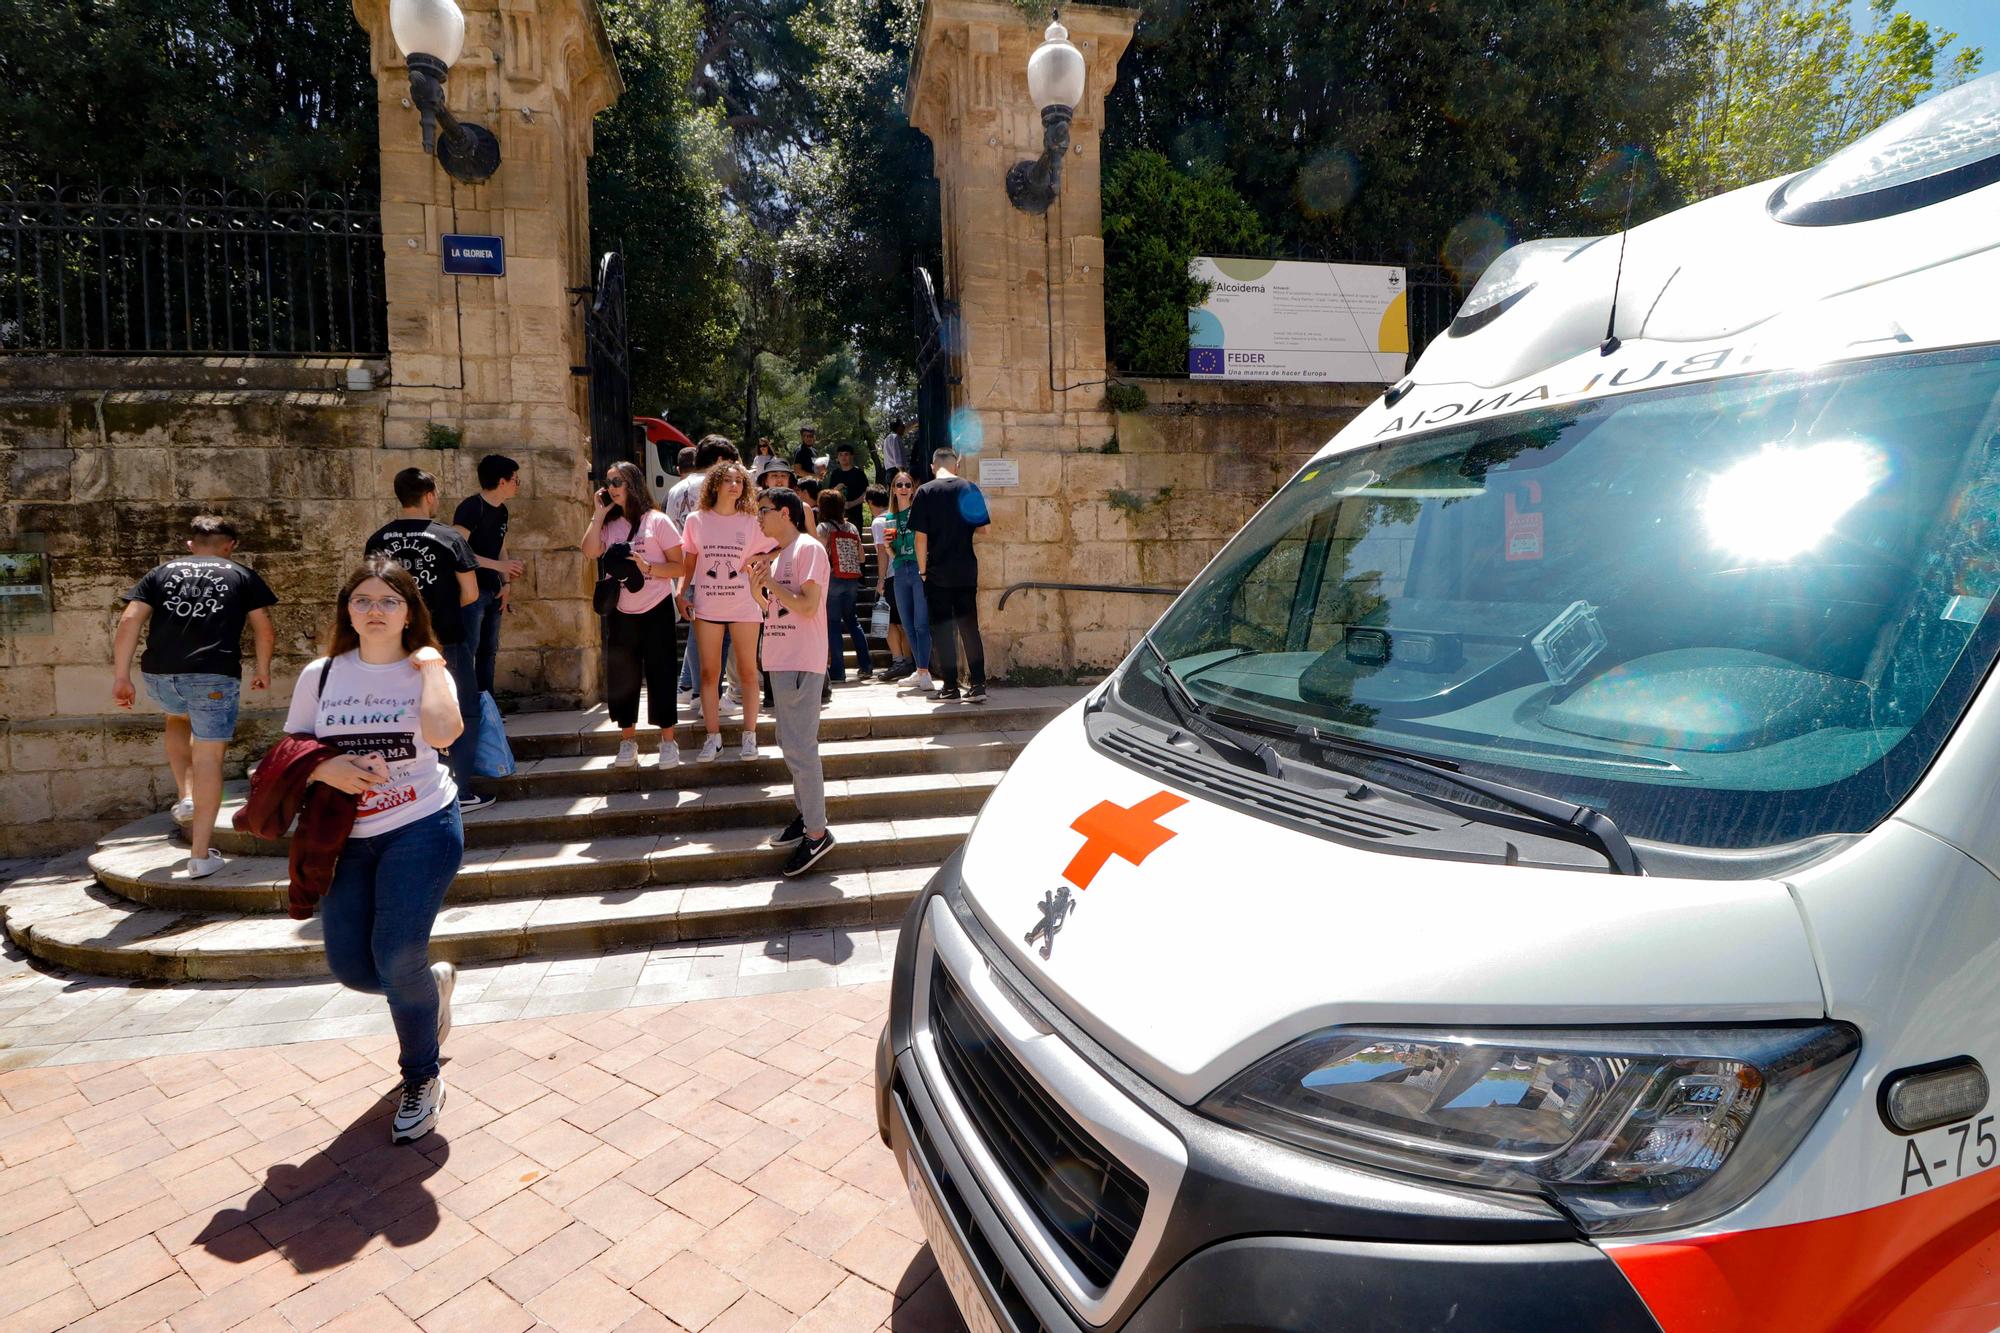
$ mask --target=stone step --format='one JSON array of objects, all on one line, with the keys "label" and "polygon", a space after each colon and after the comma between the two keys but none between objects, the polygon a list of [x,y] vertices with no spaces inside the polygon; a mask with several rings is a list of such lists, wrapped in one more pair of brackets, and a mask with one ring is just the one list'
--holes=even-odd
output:
[{"label": "stone step", "polygon": [[[637,774],[638,788],[603,793],[506,800],[464,816],[466,846],[472,849],[653,834],[684,833],[740,827],[767,829],[785,824],[794,814],[791,783],[781,769],[773,781],[693,785],[685,780],[708,775],[724,765],[684,765],[686,772],[656,770],[649,753]],[[958,773],[916,772],[829,780],[826,785],[829,819],[840,825],[927,815],[975,814],[1004,773],[997,769]],[[226,792],[213,844],[228,855],[286,856],[288,840],[272,841],[237,832],[231,821],[247,796],[247,783],[230,783]],[[110,838],[122,843],[165,834],[185,853],[186,832],[163,813],[118,830]],[[735,770],[770,769],[767,762],[726,766]],[[1011,759],[1013,747],[995,747]]]},{"label": "stone step", "polygon": [[[934,864],[830,872],[789,880],[770,876],[646,888],[595,896],[530,897],[447,906],[433,934],[432,957],[462,962],[601,953],[673,942],[795,929],[898,921],[934,870]],[[44,962],[99,976],[153,980],[242,980],[325,976],[327,970],[318,921],[299,923],[281,916],[246,916],[151,909],[119,898],[94,882],[78,860],[71,859],[72,875],[50,875],[7,891],[0,904],[6,934],[23,950]]]},{"label": "stone step", "polygon": [[[649,833],[469,850],[446,898],[451,904],[606,895],[617,897],[655,887],[678,887],[776,875],[790,851],[767,845],[784,820],[774,819],[764,825],[682,834]],[[167,911],[233,915],[283,913],[289,872],[283,857],[240,855],[206,879],[188,880],[175,873],[185,862],[185,849],[163,831],[107,838],[86,862],[108,893],[134,904]],[[965,813],[833,825],[839,844],[821,865],[828,873],[941,863],[969,832],[975,816]]]},{"label": "stone step", "polygon": [[[735,759],[737,732],[725,726],[723,757],[705,765],[694,762],[692,747],[682,747],[683,762],[661,776],[651,748],[641,744],[639,768],[614,769],[612,753],[561,756],[521,763],[512,778],[477,780],[479,790],[498,796],[503,801],[656,789],[668,786],[696,789],[709,786],[788,782],[788,776],[775,745],[766,743],[755,761]],[[854,740],[823,743],[820,748],[823,772],[828,780],[930,773],[959,773],[1006,768],[1031,737],[1031,733],[967,731],[903,740]]]},{"label": "stone step", "polygon": [[[987,704],[940,703],[878,683],[835,686],[832,703],[822,710],[820,728],[821,743],[871,739],[906,739],[969,731],[1034,733],[1082,694],[1082,690],[994,688]],[[506,722],[510,745],[518,762],[560,756],[615,753],[620,734],[602,707],[580,712],[513,714]],[[684,751],[698,747],[704,734],[698,703],[691,709],[682,705],[676,735]],[[725,707],[720,719],[723,733],[733,744],[741,731],[741,714]],[[656,749],[659,731],[643,721],[636,730],[642,754]],[[774,724],[768,710],[760,710],[758,729],[761,744],[775,744]]]}]

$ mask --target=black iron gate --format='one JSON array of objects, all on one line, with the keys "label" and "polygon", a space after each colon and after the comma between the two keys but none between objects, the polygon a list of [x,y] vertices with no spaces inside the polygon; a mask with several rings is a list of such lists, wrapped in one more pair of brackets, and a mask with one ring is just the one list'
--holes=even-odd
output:
[{"label": "black iron gate", "polygon": [[919,481],[928,477],[931,451],[949,442],[950,387],[958,382],[952,368],[953,324],[955,313],[952,303],[939,300],[930,271],[920,264],[914,266],[913,298],[916,339],[917,400],[918,440],[911,462]]},{"label": "black iron gate", "polygon": [[592,288],[578,294],[588,297],[585,314],[592,477],[601,478],[613,463],[634,460],[634,436],[624,266],[621,253],[609,251],[601,257]]}]

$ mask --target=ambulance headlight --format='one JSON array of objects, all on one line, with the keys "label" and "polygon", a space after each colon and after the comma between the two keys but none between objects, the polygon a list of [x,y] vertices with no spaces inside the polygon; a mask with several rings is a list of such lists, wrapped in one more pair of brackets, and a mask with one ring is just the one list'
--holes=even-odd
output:
[{"label": "ambulance headlight", "polygon": [[1561,1206],[1594,1235],[1625,1234],[1688,1226],[1729,1212],[1767,1182],[1801,1141],[1858,1055],[1859,1032],[1844,1023],[1666,1031],[1328,1029],[1280,1050],[1219,1089],[1200,1108],[1211,1117],[1333,1158],[1473,1186],[1542,1196]]},{"label": "ambulance headlight", "polygon": [[1446,333],[1453,337],[1465,336],[1485,326],[1525,297],[1537,284],[1552,275],[1554,270],[1600,238],[1553,238],[1526,242],[1504,251],[1487,267],[1456,314]]},{"label": "ambulance headlight", "polygon": [[1836,225],[1885,217],[1941,201],[2000,180],[2000,75],[1989,75],[1940,94],[1902,114],[1782,185],[1770,201],[1770,211],[1779,221],[1796,225]]}]

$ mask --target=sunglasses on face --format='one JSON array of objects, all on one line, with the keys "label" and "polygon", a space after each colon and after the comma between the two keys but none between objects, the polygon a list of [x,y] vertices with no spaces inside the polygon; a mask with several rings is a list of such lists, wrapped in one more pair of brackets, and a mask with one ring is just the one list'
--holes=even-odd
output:
[{"label": "sunglasses on face", "polygon": [[385,614],[393,614],[403,610],[407,604],[401,598],[392,596],[379,599],[357,596],[349,598],[350,609],[366,614],[378,612]]},{"label": "sunglasses on face", "polygon": [[893,488],[897,490],[910,490],[914,488],[911,483],[897,483]]}]

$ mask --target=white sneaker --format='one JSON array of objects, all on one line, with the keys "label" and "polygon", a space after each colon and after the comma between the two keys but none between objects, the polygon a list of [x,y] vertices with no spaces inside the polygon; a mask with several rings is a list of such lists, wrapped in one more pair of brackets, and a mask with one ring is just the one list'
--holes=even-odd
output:
[{"label": "white sneaker", "polygon": [[178,800],[171,809],[171,816],[177,824],[188,824],[193,820],[195,805],[193,797],[186,797]]},{"label": "white sneaker", "polygon": [[910,677],[904,684],[903,689],[927,694],[935,691],[936,685],[931,673],[927,670],[920,670]]},{"label": "white sneaker", "polygon": [[452,1029],[452,999],[456,981],[456,968],[451,962],[442,961],[432,964],[430,970],[437,988],[439,1003],[439,1014],[437,1028],[437,1041],[441,1051]]},{"label": "white sneaker", "polygon": [[750,731],[745,731],[741,738],[739,749],[739,758],[746,761],[759,759],[759,749],[756,734]]},{"label": "white sneaker", "polygon": [[716,733],[710,733],[706,737],[696,757],[696,761],[701,763],[712,762],[719,756],[722,746],[722,737]]},{"label": "white sneaker", "polygon": [[391,1145],[411,1144],[435,1130],[445,1098],[445,1088],[441,1078],[435,1076],[415,1085],[405,1084],[392,1124]]},{"label": "white sneaker", "polygon": [[719,712],[726,714],[733,714],[740,715],[742,711],[742,704],[739,698],[725,694],[719,700]]},{"label": "white sneaker", "polygon": [[660,743],[658,749],[658,767],[667,768],[679,765],[682,760],[681,752],[670,732]]},{"label": "white sneaker", "polygon": [[638,763],[638,756],[635,740],[621,740],[613,765],[614,768],[629,768],[636,767]]},{"label": "white sneaker", "polygon": [[184,867],[186,879],[198,879],[208,877],[223,867],[225,859],[219,851],[211,849],[204,859],[189,858]]}]

